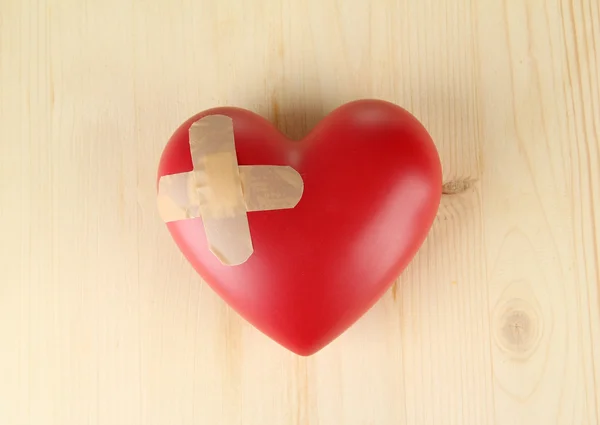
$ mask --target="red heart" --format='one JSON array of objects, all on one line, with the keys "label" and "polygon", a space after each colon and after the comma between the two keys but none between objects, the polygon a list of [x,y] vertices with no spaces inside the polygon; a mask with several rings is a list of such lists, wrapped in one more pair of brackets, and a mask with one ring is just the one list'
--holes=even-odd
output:
[{"label": "red heart", "polygon": [[265,119],[249,111],[236,108],[217,108],[202,112],[189,119],[176,130],[163,152],[158,171],[159,177],[193,170],[187,131],[193,122],[206,115],[223,114],[233,119],[238,165],[290,165],[300,173],[304,182],[304,193],[294,209],[248,212],[254,252],[246,262],[237,266],[225,266],[209,251],[201,218],[167,223],[168,228],[179,248],[197,271],[223,299],[258,329],[295,353],[309,355],[319,350],[338,336],[363,315],[384,293],[412,259],[426,237],[436,215],[442,188],[441,166],[435,146],[425,128],[405,110],[388,102],[373,100],[360,100],[341,106],[320,122],[314,130],[301,141],[290,141]]}]

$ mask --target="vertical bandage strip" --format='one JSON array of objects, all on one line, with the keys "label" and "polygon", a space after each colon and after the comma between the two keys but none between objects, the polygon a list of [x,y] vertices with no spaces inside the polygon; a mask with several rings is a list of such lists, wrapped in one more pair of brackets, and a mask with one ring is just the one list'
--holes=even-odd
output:
[{"label": "vertical bandage strip", "polygon": [[158,200],[159,213],[165,222],[177,221],[201,217],[211,252],[225,265],[237,265],[246,261],[253,252],[251,236],[246,212],[293,208],[299,201],[303,192],[303,181],[298,172],[289,166],[258,165],[252,166],[238,166],[237,161],[232,121],[230,117],[219,115],[209,115],[193,123],[189,131],[189,141],[194,171],[162,176],[159,181]]},{"label": "vertical bandage strip", "polygon": [[219,115],[212,115],[193,123],[189,131],[189,140],[194,170],[195,183],[192,190],[198,192],[199,208],[210,249],[225,265],[236,265],[245,262],[253,252],[252,244],[236,156],[232,121],[230,117]]}]

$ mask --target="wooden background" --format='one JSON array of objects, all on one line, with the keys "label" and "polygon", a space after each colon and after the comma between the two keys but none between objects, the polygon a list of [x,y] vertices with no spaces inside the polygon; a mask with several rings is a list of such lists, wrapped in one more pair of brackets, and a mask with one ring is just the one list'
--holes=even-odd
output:
[{"label": "wooden background", "polygon": [[[600,423],[600,6],[598,0],[173,0],[0,0],[0,425],[296,424],[300,425],[595,424]],[[392,100],[413,112],[431,131],[443,160],[445,181],[466,191],[444,198],[434,230],[413,263],[378,304],[339,339],[312,358],[300,358],[280,348],[231,311],[195,273],[179,253],[156,212],[154,182],[158,158],[171,132],[191,114],[216,105],[237,105],[261,113],[291,137],[300,137],[336,105],[365,97]]]}]

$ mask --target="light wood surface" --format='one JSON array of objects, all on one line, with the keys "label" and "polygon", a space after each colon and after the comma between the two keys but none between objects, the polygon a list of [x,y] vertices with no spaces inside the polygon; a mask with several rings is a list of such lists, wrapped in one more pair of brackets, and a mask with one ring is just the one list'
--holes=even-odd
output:
[{"label": "light wood surface", "polygon": [[[333,424],[498,425],[600,424],[600,6],[598,0],[271,0],[0,0],[0,425]],[[171,132],[189,115],[216,105],[238,105],[265,115],[290,136],[299,138],[335,106],[361,97],[391,100],[412,111],[429,128],[442,156],[445,181],[467,190],[444,198],[437,222],[417,258],[380,302],[340,338],[314,357],[300,358],[282,349],[233,313],[193,271],[174,245],[156,211],[154,182],[158,158]]]}]

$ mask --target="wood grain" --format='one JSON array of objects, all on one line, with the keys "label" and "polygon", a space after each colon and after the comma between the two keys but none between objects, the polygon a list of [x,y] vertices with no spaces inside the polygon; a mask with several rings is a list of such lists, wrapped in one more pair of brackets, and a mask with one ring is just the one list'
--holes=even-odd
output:
[{"label": "wood grain", "polygon": [[[266,0],[177,1],[0,0],[0,423],[8,425],[133,424],[494,424],[599,424],[600,417],[600,4],[595,0],[377,0],[369,2]],[[218,105],[237,105],[263,114],[291,137],[300,138],[327,113],[344,102],[364,97],[391,100],[409,109],[428,127],[440,151],[449,194],[444,197],[435,226],[415,260],[381,301],[338,340],[311,358],[297,358],[263,336],[227,307],[188,266],[169,237],[156,212],[154,182],[158,157],[173,129],[195,112]]]}]

